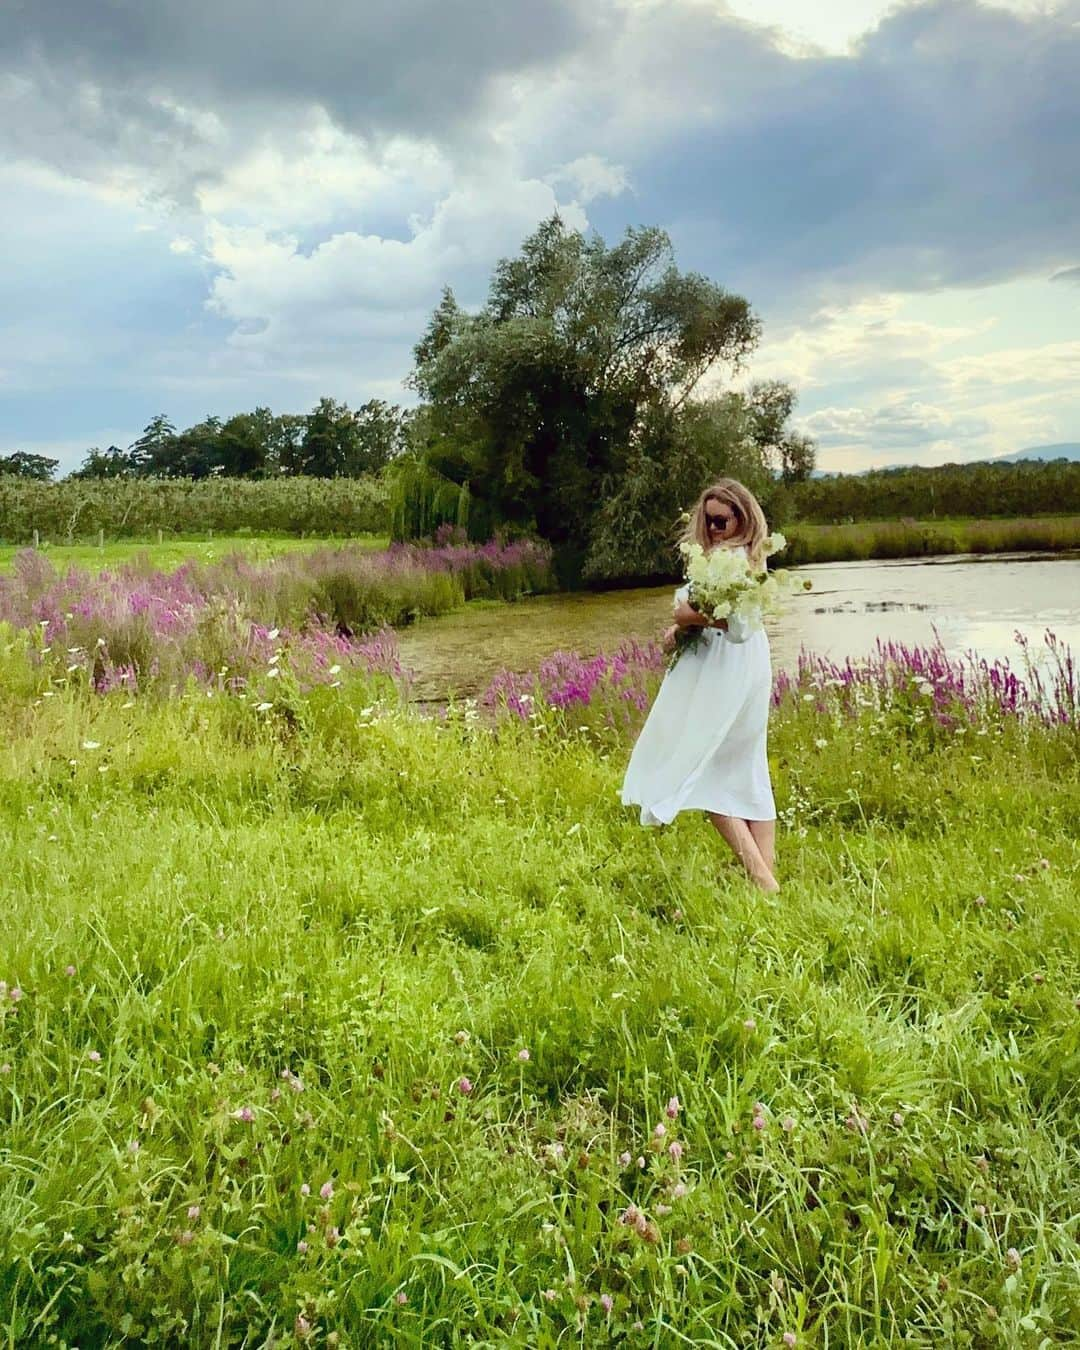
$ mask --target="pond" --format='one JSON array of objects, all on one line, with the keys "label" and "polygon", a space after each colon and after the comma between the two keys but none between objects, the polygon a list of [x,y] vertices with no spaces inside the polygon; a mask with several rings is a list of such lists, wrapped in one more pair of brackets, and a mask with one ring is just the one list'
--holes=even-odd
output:
[{"label": "pond", "polygon": [[[1023,667],[1014,635],[1019,630],[1038,648],[1048,628],[1076,652],[1080,652],[1080,557],[1014,554],[828,563],[800,567],[797,572],[813,581],[813,590],[793,596],[783,616],[768,625],[774,668],[794,667],[801,646],[838,660],[870,651],[878,638],[920,645],[932,643],[936,632],[949,653],[975,652],[990,659],[1008,657],[1014,666]],[[616,648],[624,639],[655,640],[669,621],[674,587],[666,587],[529,597],[514,604],[475,602],[453,615],[421,621],[398,634],[402,664],[415,671],[414,698],[422,702],[480,693],[498,670],[530,671],[554,650],[569,649],[585,655]]]}]

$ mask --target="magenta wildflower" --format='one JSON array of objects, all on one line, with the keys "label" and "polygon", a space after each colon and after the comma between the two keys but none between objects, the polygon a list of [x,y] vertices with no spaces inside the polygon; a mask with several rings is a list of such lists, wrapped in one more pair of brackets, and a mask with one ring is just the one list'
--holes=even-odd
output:
[{"label": "magenta wildflower", "polygon": [[71,977],[75,976],[76,972],[76,967],[72,964],[68,964],[65,968],[65,972],[66,976]]},{"label": "magenta wildflower", "polygon": [[599,1302],[605,1314],[610,1315],[614,1306],[613,1299],[609,1294],[605,1293],[600,1296]]},{"label": "magenta wildflower", "polygon": [[244,1106],[232,1112],[232,1117],[238,1121],[245,1123],[252,1123],[255,1119],[255,1113],[252,1107],[248,1106]]},{"label": "magenta wildflower", "polygon": [[752,1032],[756,1030],[757,1026],[756,1019],[749,1017],[743,1021],[743,1029],[748,1032]]},{"label": "magenta wildflower", "polygon": [[297,1242],[297,1252],[304,1255],[309,1249],[309,1245],[306,1240],[301,1239],[301,1240]]},{"label": "magenta wildflower", "polygon": [[767,1123],[764,1117],[760,1115],[755,1115],[752,1119],[752,1126],[755,1131],[763,1131],[766,1127]]},{"label": "magenta wildflower", "polygon": [[666,1134],[666,1126],[662,1123],[658,1123],[655,1127],[653,1133],[655,1138],[662,1139]]},{"label": "magenta wildflower", "polygon": [[529,1048],[523,1048],[518,1051],[517,1056],[518,1061],[523,1062],[528,1062],[531,1058]]},{"label": "magenta wildflower", "polygon": [[187,1216],[189,1220],[197,1220],[200,1216],[201,1211],[199,1205],[195,1204],[188,1207]]},{"label": "magenta wildflower", "polygon": [[678,1096],[673,1096],[669,1099],[665,1112],[668,1118],[673,1120],[678,1117],[680,1110],[680,1102]]},{"label": "magenta wildflower", "polygon": [[783,1344],[789,1350],[797,1345],[797,1337],[795,1333],[791,1331],[788,1331],[783,1334],[782,1339]]},{"label": "magenta wildflower", "polygon": [[100,1053],[95,1049],[90,1051],[89,1050],[87,1057],[91,1062],[96,1063],[100,1062],[102,1057]]},{"label": "magenta wildflower", "polygon": [[333,1198],[334,1192],[334,1188],[332,1183],[329,1179],[320,1187],[320,1196],[324,1201],[328,1201]]},{"label": "magenta wildflower", "polygon": [[408,1301],[408,1297],[404,1290],[399,1290],[395,1296],[395,1303],[399,1306],[404,1306]]},{"label": "magenta wildflower", "polygon": [[13,986],[9,991],[9,999],[13,1002],[18,1003],[23,997],[23,992],[19,986]]},{"label": "magenta wildflower", "polygon": [[684,1150],[683,1144],[677,1140],[673,1140],[668,1147],[668,1153],[672,1160],[677,1163],[681,1160]]},{"label": "magenta wildflower", "polygon": [[463,1095],[468,1095],[472,1093],[473,1089],[473,1084],[468,1077],[463,1077],[459,1079],[457,1086],[459,1091]]}]

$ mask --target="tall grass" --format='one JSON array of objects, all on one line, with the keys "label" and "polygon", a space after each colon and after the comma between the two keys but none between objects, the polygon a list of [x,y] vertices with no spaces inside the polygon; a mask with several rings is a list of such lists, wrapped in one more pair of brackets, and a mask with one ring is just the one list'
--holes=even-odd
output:
[{"label": "tall grass", "polygon": [[770,745],[781,823],[779,900],[749,891],[700,817],[646,832],[616,799],[630,738],[620,689],[655,688],[659,665],[647,649],[590,675],[563,658],[548,668],[523,716],[460,705],[429,719],[405,709],[382,673],[283,696],[269,707],[197,690],[171,700],[92,694],[58,680],[27,697],[14,647],[0,667],[0,871],[6,926],[0,967],[0,1325],[10,1345],[471,1345],[830,1346],[925,1344],[1020,1347],[1075,1344],[1079,1336],[1078,1177],[1080,775],[1076,724],[1038,715],[1024,700],[953,699],[945,722],[929,658],[855,682],[808,659],[794,686],[778,688]]},{"label": "tall grass", "polygon": [[61,575],[42,554],[28,549],[16,557],[11,576],[0,576],[0,622],[34,635],[29,650],[46,677],[58,671],[88,680],[99,692],[123,683],[128,690],[150,684],[174,689],[188,680],[245,685],[279,647],[302,665],[305,684],[349,657],[349,642],[391,626],[401,626],[421,614],[443,614],[476,596],[512,599],[524,593],[551,588],[550,555],[546,547],[526,541],[478,546],[448,542],[430,547],[395,545],[381,552],[349,546],[288,555],[257,564],[239,553],[210,564],[193,560],[167,575],[137,560],[96,574],[72,567]]},{"label": "tall grass", "polygon": [[974,553],[1023,552],[1055,552],[1080,549],[1080,516],[1005,520],[907,521],[879,521],[837,525],[792,524],[783,528],[788,541],[787,549],[777,557],[780,564],[794,564]]}]

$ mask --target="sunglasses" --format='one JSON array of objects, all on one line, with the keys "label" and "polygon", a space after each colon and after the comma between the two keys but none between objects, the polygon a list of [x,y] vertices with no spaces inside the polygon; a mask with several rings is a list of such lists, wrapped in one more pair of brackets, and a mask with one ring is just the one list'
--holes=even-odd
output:
[{"label": "sunglasses", "polygon": [[707,528],[712,529],[726,529],[728,526],[737,522],[738,518],[737,514],[730,512],[721,512],[713,513],[705,512],[705,519]]}]

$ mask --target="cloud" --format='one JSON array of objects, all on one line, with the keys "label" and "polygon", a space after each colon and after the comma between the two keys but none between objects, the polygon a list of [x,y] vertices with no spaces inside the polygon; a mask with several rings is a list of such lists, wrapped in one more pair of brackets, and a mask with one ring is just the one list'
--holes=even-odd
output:
[{"label": "cloud", "polygon": [[1075,266],[1060,270],[1052,275],[1050,280],[1057,282],[1063,281],[1068,282],[1072,282],[1080,284],[1080,266]]}]

